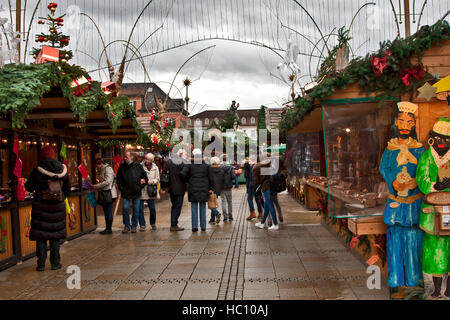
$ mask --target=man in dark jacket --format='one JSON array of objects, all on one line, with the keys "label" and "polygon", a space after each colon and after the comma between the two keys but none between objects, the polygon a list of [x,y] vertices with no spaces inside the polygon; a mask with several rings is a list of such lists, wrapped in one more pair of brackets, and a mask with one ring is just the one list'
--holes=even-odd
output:
[{"label": "man in dark jacket", "polygon": [[183,203],[184,199],[184,195],[186,191],[186,184],[182,179],[180,174],[182,169],[185,164],[186,160],[186,150],[180,149],[173,159],[168,160],[162,172],[169,175],[169,189],[171,204],[172,204],[171,211],[171,224],[170,231],[181,231],[185,229],[178,226],[178,220],[181,213]]},{"label": "man in dark jacket", "polygon": [[221,195],[222,209],[224,218],[223,222],[231,221],[233,220],[232,211],[232,193],[233,181],[238,179],[235,174],[233,166],[227,165],[226,160],[226,155],[224,155],[223,160],[222,168],[224,172],[224,182]]},{"label": "man in dark jacket", "polygon": [[132,202],[133,210],[131,226],[131,232],[136,234],[136,228],[137,228],[140,204],[141,192],[142,188],[148,183],[148,178],[142,166],[138,163],[134,161],[134,158],[130,151],[126,151],[124,157],[124,161],[119,167],[116,178],[117,180],[117,185],[121,193],[123,208],[123,218],[124,228],[122,233],[126,233],[130,232],[130,218],[129,216],[130,202]]},{"label": "man in dark jacket", "polygon": [[[35,197],[32,204],[30,240],[36,241],[37,271],[44,271],[47,254],[47,240],[50,240],[50,259],[52,271],[62,268],[60,261],[60,240],[66,238],[66,208],[64,200],[68,195],[70,191],[70,182],[66,166],[55,160],[55,154],[52,147],[46,146],[40,152],[41,161],[39,163],[37,168],[33,169],[25,185],[27,192],[35,192]],[[48,189],[51,185],[51,190]]]},{"label": "man in dark jacket", "polygon": [[208,201],[209,193],[213,184],[209,172],[209,165],[204,162],[202,156],[202,152],[198,149],[194,149],[192,163],[185,165],[181,171],[181,175],[184,180],[188,182],[188,200],[191,204],[192,229],[193,233],[198,231],[198,217],[200,212],[200,224],[202,232],[206,230],[206,202]]}]

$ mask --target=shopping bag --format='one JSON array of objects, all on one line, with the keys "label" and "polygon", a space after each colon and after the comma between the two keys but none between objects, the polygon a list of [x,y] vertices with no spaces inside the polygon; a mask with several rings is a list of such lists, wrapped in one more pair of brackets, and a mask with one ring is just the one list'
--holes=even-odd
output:
[{"label": "shopping bag", "polygon": [[217,195],[213,192],[209,194],[208,201],[208,209],[217,209],[218,207],[218,200]]}]

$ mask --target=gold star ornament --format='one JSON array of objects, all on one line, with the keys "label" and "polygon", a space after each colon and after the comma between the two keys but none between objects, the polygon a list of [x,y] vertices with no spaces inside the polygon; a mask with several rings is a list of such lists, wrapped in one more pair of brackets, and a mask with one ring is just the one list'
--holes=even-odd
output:
[{"label": "gold star ornament", "polygon": [[418,96],[418,98],[423,98],[427,100],[428,102],[431,98],[436,97],[436,95],[437,87],[431,86],[427,81],[423,86],[418,89],[418,90],[420,93]]}]

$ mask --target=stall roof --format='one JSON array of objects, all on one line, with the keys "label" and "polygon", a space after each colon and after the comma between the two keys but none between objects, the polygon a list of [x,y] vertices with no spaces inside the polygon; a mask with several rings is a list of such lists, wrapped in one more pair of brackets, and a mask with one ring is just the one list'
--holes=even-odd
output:
[{"label": "stall roof", "polygon": [[299,133],[318,132],[322,131],[322,114],[320,106],[318,106],[311,112],[305,116],[303,120],[287,133],[288,135],[291,134]]}]

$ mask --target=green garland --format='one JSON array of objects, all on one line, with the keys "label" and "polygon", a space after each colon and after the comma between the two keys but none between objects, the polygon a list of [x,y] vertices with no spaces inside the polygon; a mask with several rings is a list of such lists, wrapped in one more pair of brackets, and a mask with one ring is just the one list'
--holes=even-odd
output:
[{"label": "green garland", "polygon": [[293,108],[287,110],[278,125],[282,136],[297,125],[308,114],[313,110],[314,106],[324,101],[338,89],[344,89],[349,85],[357,83],[362,94],[368,95],[375,94],[383,101],[393,96],[401,96],[407,93],[412,98],[418,89],[426,82],[435,79],[432,75],[426,71],[425,76],[419,79],[412,78],[409,86],[405,85],[401,79],[402,72],[413,67],[410,59],[416,56],[420,64],[423,54],[433,45],[440,46],[441,41],[450,39],[450,26],[446,20],[439,20],[435,25],[422,27],[419,32],[405,39],[398,38],[393,41],[381,42],[380,49],[372,56],[381,57],[390,52],[387,62],[387,67],[379,77],[372,71],[371,55],[367,54],[364,58],[357,58],[351,61],[347,67],[340,72],[336,72],[335,68],[331,67],[331,61],[335,64],[336,51],[348,40],[347,33],[340,29],[339,43],[332,51],[330,55],[321,66],[319,78],[323,79],[311,92],[307,97],[300,97]]},{"label": "green garland", "polygon": [[36,106],[40,105],[40,100],[46,92],[50,91],[52,87],[58,86],[60,87],[64,97],[68,99],[75,117],[77,117],[81,123],[85,123],[88,114],[99,106],[102,106],[107,114],[113,132],[114,134],[122,119],[126,117],[131,117],[139,139],[143,141],[148,140],[147,136],[136,120],[135,112],[129,102],[127,97],[121,96],[112,99],[108,98],[102,90],[99,83],[95,81],[91,81],[91,88],[80,96],[74,96],[71,84],[73,79],[77,79],[82,76],[91,79],[85,70],[79,66],[74,65],[49,63],[33,65],[13,64],[5,65],[0,71],[0,114],[11,116],[12,124],[13,128],[19,128],[26,127],[25,121],[28,115]]}]

